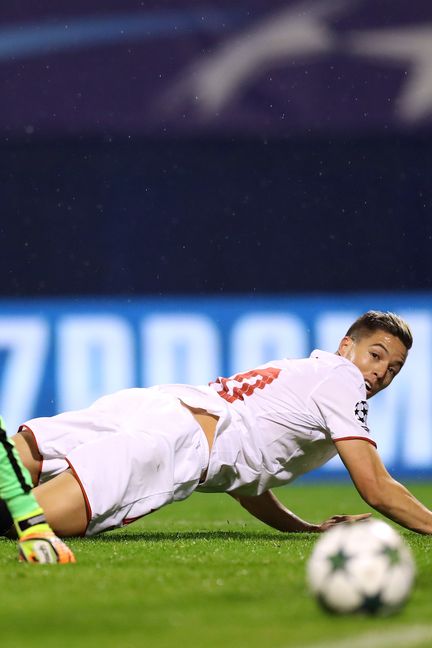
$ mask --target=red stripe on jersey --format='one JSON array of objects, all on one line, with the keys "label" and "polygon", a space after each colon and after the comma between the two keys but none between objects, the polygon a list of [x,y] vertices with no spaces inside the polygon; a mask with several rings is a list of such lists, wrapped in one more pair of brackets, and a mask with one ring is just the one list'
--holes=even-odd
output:
[{"label": "red stripe on jersey", "polygon": [[371,439],[369,438],[353,436],[348,436],[350,437],[346,437],[335,439],[332,440],[336,443],[339,441],[352,440],[362,440],[366,441],[372,445],[376,448],[377,448],[377,444]]},{"label": "red stripe on jersey", "polygon": [[220,377],[214,382],[209,385],[211,386],[216,385],[216,390],[220,397],[231,403],[237,400],[244,400],[244,398],[253,394],[256,389],[261,389],[270,384],[279,376],[281,369],[274,367],[268,367],[263,369],[257,369],[247,372],[235,375],[228,378]]},{"label": "red stripe on jersey", "polygon": [[150,511],[141,515],[129,518],[125,517],[122,522],[122,526],[125,526],[130,524],[152,513],[158,509],[151,509]]},{"label": "red stripe on jersey", "polygon": [[[81,489],[84,499],[86,508],[87,522],[88,522],[87,527],[90,522],[92,518],[92,511],[90,503],[84,487],[78,475],[69,459],[66,456],[65,459],[69,466],[73,475],[77,481]],[[85,531],[83,535],[84,536],[86,531]]]}]

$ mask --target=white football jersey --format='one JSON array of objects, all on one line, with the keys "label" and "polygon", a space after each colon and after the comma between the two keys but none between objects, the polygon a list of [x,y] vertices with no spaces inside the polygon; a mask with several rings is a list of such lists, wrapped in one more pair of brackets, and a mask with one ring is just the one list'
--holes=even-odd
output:
[{"label": "white football jersey", "polygon": [[288,359],[272,361],[255,369],[226,378],[220,377],[208,386],[164,385],[157,388],[175,394],[188,405],[203,408],[219,416],[206,479],[198,491],[233,491],[247,495],[258,495],[273,487],[289,483],[297,477],[324,464],[338,453],[333,441],[345,439],[363,439],[375,445],[367,426],[367,407],[364,379],[359,369],[350,361],[333,353],[315,350],[308,359]]}]

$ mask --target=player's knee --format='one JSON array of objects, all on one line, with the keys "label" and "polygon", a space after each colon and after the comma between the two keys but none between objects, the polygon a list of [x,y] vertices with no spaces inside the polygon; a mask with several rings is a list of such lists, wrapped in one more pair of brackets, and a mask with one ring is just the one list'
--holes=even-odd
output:
[{"label": "player's knee", "polygon": [[22,462],[25,467],[30,473],[32,479],[33,485],[38,485],[42,463],[42,458],[38,450],[33,434],[24,427],[20,432],[11,437]]}]

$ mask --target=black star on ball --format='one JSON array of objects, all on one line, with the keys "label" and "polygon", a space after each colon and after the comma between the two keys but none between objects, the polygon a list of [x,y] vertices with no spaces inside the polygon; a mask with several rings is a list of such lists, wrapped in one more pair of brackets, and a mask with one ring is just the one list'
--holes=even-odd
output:
[{"label": "black star on ball", "polygon": [[389,546],[385,546],[382,550],[381,553],[387,557],[391,566],[400,564],[401,562],[401,558],[399,550],[395,548]]},{"label": "black star on ball", "polygon": [[345,553],[343,549],[339,549],[336,553],[328,556],[328,560],[331,566],[331,573],[345,570],[346,565],[350,558],[350,556]]},{"label": "black star on ball", "polygon": [[376,614],[382,609],[383,603],[380,592],[373,595],[365,596],[363,603],[360,610],[368,614]]}]

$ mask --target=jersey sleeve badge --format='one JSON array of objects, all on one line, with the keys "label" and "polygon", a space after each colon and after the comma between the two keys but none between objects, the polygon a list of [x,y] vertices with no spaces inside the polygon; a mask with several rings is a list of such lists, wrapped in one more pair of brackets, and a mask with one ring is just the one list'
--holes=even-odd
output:
[{"label": "jersey sleeve badge", "polygon": [[355,406],[354,413],[356,418],[364,429],[369,432],[367,425],[368,405],[365,399],[357,402]]}]

